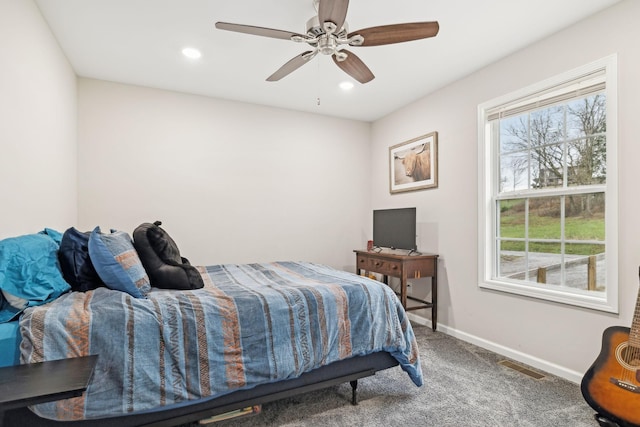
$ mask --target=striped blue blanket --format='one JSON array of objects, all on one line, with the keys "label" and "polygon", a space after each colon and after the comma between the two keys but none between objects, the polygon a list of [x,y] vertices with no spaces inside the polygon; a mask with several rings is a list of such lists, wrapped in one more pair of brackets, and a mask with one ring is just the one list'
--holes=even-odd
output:
[{"label": "striped blue blanket", "polygon": [[98,354],[98,363],[88,390],[82,397],[34,406],[33,410],[42,417],[60,420],[73,420],[114,416],[165,406],[253,387],[260,384],[296,377],[307,371],[338,360],[383,350],[392,354],[416,385],[422,385],[422,374],[414,335],[406,315],[393,291],[379,282],[321,265],[298,262],[280,262],[264,264],[219,265],[200,268],[205,284],[204,288],[191,291],[153,290],[146,299],[136,299],[122,292],[101,288],[86,293],[70,292],[48,304],[27,309],[20,322],[22,336],[21,357],[22,363]]}]

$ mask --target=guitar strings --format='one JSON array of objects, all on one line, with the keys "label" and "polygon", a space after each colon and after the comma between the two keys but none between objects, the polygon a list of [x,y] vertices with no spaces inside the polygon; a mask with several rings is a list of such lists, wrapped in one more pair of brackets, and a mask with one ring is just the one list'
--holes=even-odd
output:
[{"label": "guitar strings", "polygon": [[[631,384],[640,385],[637,380],[637,372],[640,367],[640,348],[634,346],[627,342],[627,346],[620,351],[620,357],[621,361],[620,366],[622,370],[620,377],[621,381]],[[626,368],[628,365],[631,369]]]},{"label": "guitar strings", "polygon": [[630,377],[629,382],[631,383],[638,384],[637,380],[637,371],[639,367],[640,361],[640,350],[638,347],[632,346],[631,357],[629,361],[630,365],[635,369],[629,373]]},{"label": "guitar strings", "polygon": [[[640,331],[637,326],[640,318],[640,295],[639,295],[634,312],[633,320],[627,343],[627,347],[622,349],[620,357],[624,363],[632,369],[624,369],[625,367],[622,363],[623,372],[622,376],[624,382],[640,386]],[[639,277],[640,275],[640,267],[639,269]]]}]

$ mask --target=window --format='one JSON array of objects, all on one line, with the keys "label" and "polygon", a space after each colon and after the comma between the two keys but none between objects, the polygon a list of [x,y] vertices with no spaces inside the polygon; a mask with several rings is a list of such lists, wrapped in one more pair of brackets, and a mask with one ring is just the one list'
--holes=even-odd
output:
[{"label": "window", "polygon": [[479,170],[479,286],[564,303],[617,313],[617,264],[616,57],[612,56],[508,95],[479,105],[479,138],[481,147]]}]

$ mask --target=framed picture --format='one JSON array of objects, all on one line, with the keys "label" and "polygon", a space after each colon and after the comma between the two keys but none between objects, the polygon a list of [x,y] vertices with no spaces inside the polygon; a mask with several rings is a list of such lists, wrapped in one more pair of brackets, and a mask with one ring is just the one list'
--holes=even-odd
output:
[{"label": "framed picture", "polygon": [[395,193],[425,189],[436,188],[438,184],[437,132],[433,132],[393,146],[389,148],[390,174],[390,193]]}]

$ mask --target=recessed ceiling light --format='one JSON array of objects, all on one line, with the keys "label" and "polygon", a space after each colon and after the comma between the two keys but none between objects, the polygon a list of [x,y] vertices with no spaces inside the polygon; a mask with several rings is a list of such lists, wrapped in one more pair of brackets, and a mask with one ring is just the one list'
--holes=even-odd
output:
[{"label": "recessed ceiling light", "polygon": [[353,89],[354,85],[352,82],[348,81],[343,81],[345,82],[340,83],[339,86],[341,89],[347,91]]},{"label": "recessed ceiling light", "polygon": [[189,47],[182,49],[182,54],[187,57],[191,59],[197,59],[201,57],[202,56],[201,52],[197,49]]}]

